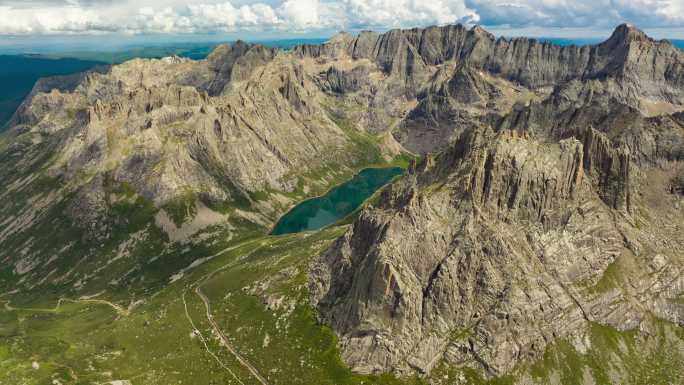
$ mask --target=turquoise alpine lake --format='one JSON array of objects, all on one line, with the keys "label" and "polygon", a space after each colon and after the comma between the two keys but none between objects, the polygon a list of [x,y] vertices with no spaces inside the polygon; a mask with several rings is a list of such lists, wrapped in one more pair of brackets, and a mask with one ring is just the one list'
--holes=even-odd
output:
[{"label": "turquoise alpine lake", "polygon": [[272,235],[280,235],[308,231],[317,230],[334,223],[353,212],[376,191],[397,176],[403,174],[404,170],[398,167],[390,168],[370,168],[364,169],[348,181],[332,189],[323,196],[304,201],[293,208],[280,219],[272,231]]}]

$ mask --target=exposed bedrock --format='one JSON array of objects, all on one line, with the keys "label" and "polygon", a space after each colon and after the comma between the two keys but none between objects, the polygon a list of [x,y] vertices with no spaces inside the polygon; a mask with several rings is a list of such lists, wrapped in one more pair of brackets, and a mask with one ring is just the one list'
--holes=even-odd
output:
[{"label": "exposed bedrock", "polygon": [[[658,247],[650,230],[643,231],[632,224],[638,220],[631,212],[637,204],[630,192],[638,179],[625,151],[615,150],[606,137],[590,128],[579,135],[556,143],[543,143],[510,130],[499,133],[476,131],[464,134],[447,150],[413,165],[409,176],[385,189],[378,204],[363,211],[350,230],[313,264],[310,275],[312,296],[322,319],[340,334],[344,360],[356,370],[364,373],[388,371],[428,373],[442,358],[454,364],[480,367],[492,376],[506,373],[521,361],[540,357],[546,346],[558,337],[581,343],[590,321],[602,323],[621,329],[636,328],[651,311],[674,322],[681,322],[684,309],[664,299],[677,297],[684,290],[678,246]],[[639,266],[631,288],[601,286],[609,269],[619,265]],[[681,245],[684,240],[674,235],[674,244]]]}]

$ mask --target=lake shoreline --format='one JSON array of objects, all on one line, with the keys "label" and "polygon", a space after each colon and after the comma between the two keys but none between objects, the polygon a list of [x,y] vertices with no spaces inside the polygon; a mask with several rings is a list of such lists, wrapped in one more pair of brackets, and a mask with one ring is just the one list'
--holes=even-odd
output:
[{"label": "lake shoreline", "polygon": [[[379,190],[391,182],[397,177],[403,175],[406,170],[400,167],[390,166],[386,167],[369,167],[361,169],[348,180],[332,187],[324,194],[303,200],[295,205],[278,219],[268,234],[272,236],[277,236],[310,231],[317,231],[338,222],[354,212]],[[324,218],[325,214],[333,218]],[[300,227],[295,231],[293,226]],[[336,196],[342,192],[343,196]],[[352,195],[356,192],[360,195]],[[314,223],[310,224],[313,219]]]}]

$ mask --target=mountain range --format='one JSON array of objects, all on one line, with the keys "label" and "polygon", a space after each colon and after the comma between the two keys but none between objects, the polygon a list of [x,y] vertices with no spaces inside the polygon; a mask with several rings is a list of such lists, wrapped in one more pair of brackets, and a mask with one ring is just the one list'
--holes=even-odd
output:
[{"label": "mountain range", "polygon": [[[336,35],[323,45],[299,45],[288,51],[240,42],[219,46],[202,61],[185,58],[139,59],[82,73],[39,80],[0,136],[0,301],[0,374],[0,383],[217,384],[350,384],[676,384],[684,380],[684,72],[684,52],[625,23],[605,41],[593,46],[558,45],[526,38],[499,39],[478,26],[469,29],[461,25]],[[321,194],[365,168],[403,165],[407,172],[379,191],[350,217],[323,230],[278,236],[268,235],[279,218],[298,202]]]}]

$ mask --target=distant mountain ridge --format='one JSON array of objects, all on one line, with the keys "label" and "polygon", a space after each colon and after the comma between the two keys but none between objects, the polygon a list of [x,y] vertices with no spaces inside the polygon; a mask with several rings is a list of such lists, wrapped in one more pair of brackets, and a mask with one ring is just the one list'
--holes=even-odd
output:
[{"label": "distant mountain ridge", "polygon": [[[219,43],[202,43],[198,44],[164,45],[158,46],[122,49],[117,51],[68,51],[52,53],[32,54],[0,54],[0,63],[4,69],[0,77],[5,86],[0,94],[0,131],[4,127],[16,109],[30,91],[34,83],[40,78],[71,74],[85,71],[97,65],[118,64],[136,58],[158,58],[175,55],[196,60],[203,60]],[[291,39],[287,40],[264,41],[259,43],[270,47],[287,49],[303,42],[323,42],[325,39]],[[21,77],[16,73],[17,69],[22,73]]]},{"label": "distant mountain ridge", "polygon": [[[460,25],[422,29],[396,30],[382,34],[363,32],[357,36],[341,34],[324,45],[295,47],[295,53],[303,57],[348,57],[354,60],[369,59],[392,79],[391,86],[382,85],[379,91],[369,96],[369,105],[388,103],[388,99],[399,97],[417,102],[410,110],[396,113],[394,135],[406,148],[419,153],[430,152],[441,148],[465,128],[474,125],[505,124],[508,109],[520,102],[525,103],[547,98],[554,88],[573,87],[593,79],[598,84],[614,84],[617,88],[608,97],[616,97],[624,104],[650,114],[652,109],[679,110],[684,102],[681,68],[684,61],[684,52],[673,47],[669,41],[652,40],[633,26],[621,25],[606,42],[591,46],[561,46],[526,38],[497,38],[477,26],[469,30]],[[359,73],[341,74],[336,72],[336,77],[347,76],[360,83]],[[499,105],[499,111],[493,111],[487,103]],[[386,125],[388,120],[379,120],[378,127]],[[370,125],[375,126],[371,118]]]}]

